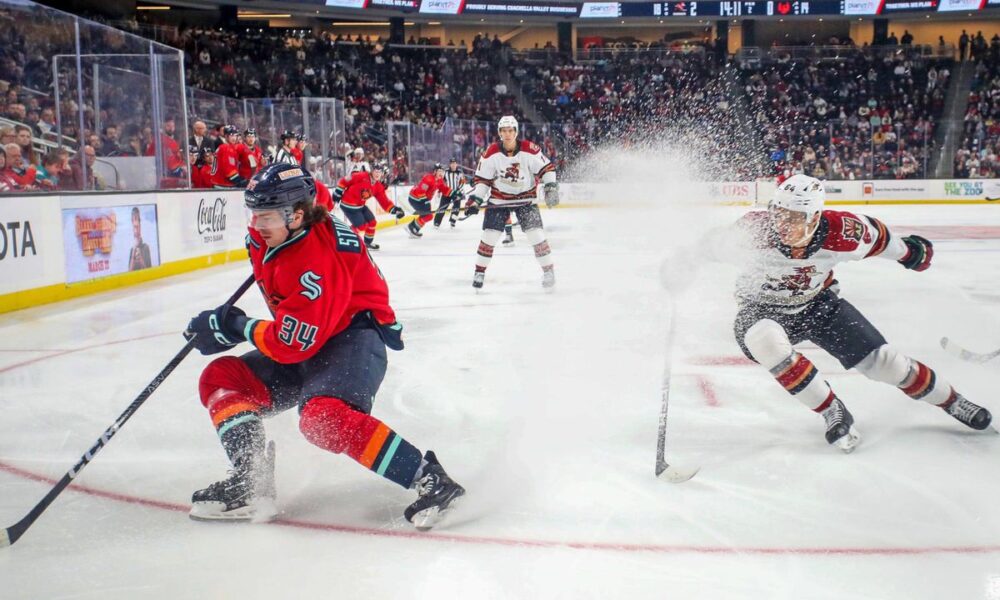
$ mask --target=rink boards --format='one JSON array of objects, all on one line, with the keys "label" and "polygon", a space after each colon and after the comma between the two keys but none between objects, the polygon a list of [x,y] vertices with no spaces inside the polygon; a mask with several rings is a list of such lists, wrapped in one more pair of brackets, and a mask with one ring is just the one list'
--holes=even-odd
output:
[{"label": "rink boards", "polygon": [[[5,197],[0,204],[0,313],[6,312],[147,281],[243,258],[246,223],[241,192],[216,190],[142,192]],[[1000,180],[904,180],[896,181],[830,181],[827,186],[829,204],[964,204],[989,202],[988,198],[1000,198]],[[643,201],[657,202],[656,194],[683,194],[687,201],[761,206],[767,203],[776,188],[772,181],[752,182],[691,182],[678,189],[658,190],[637,183],[632,189],[619,183],[568,183],[561,185],[561,207],[609,205],[643,196]],[[383,228],[408,222],[410,217],[397,221],[383,211],[372,198],[371,207]],[[394,202],[411,211],[406,199],[411,186],[393,186],[387,193]],[[138,219],[141,242],[136,241],[134,218]]]}]

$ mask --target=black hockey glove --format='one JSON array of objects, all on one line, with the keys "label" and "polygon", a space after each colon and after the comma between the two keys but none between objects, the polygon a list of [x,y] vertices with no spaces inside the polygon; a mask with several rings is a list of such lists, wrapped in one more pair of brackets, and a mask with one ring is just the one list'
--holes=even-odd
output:
[{"label": "black hockey glove", "polygon": [[244,311],[234,306],[224,305],[212,310],[205,310],[191,320],[183,334],[188,341],[194,340],[194,347],[203,355],[210,355],[223,352],[246,340],[243,330],[249,320]]},{"label": "black hockey glove", "polygon": [[469,217],[474,215],[478,213],[483,200],[476,196],[470,196],[465,209],[466,216]]},{"label": "black hockey glove", "polygon": [[543,190],[545,203],[548,208],[553,208],[559,204],[558,183],[554,182],[544,184]]},{"label": "black hockey glove", "polygon": [[397,205],[394,205],[389,211],[396,219],[400,219],[404,217],[405,213],[403,209]]},{"label": "black hockey glove", "polygon": [[898,262],[906,268],[917,271],[924,271],[930,267],[933,254],[933,244],[928,240],[920,236],[914,235],[902,237],[902,239],[908,250],[907,254],[901,259]]},{"label": "black hockey glove", "polygon": [[343,196],[344,192],[344,188],[338,186],[333,190],[332,195],[334,202],[340,202]]}]

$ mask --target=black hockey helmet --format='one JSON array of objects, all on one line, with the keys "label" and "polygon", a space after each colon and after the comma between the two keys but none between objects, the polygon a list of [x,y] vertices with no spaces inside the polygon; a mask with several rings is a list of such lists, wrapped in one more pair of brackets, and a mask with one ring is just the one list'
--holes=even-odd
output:
[{"label": "black hockey helmet", "polygon": [[459,163],[459,161],[457,157],[452,157],[451,159],[450,157],[449,163]]},{"label": "black hockey helmet", "polygon": [[297,133],[296,132],[295,137],[298,141],[303,141],[304,139],[304,135],[301,133]]},{"label": "black hockey helmet", "polygon": [[285,163],[276,163],[265,167],[252,177],[245,190],[244,199],[246,208],[252,211],[279,210],[284,211],[287,223],[295,205],[303,202],[314,203],[316,191],[316,184],[309,172],[299,166]]},{"label": "black hockey helmet", "polygon": [[257,134],[255,129],[253,128],[248,128],[244,130],[243,135],[246,136],[255,136],[255,138]]},{"label": "black hockey helmet", "polygon": [[280,138],[282,142],[283,142],[289,139],[295,139],[297,135],[293,132],[288,130],[286,130],[281,134]]},{"label": "black hockey helmet", "polygon": [[239,133],[239,131],[235,126],[231,125],[227,125],[222,128],[222,132],[224,136],[227,136]]},{"label": "black hockey helmet", "polygon": [[438,162],[433,165],[433,170],[435,171],[440,170],[444,170],[444,166],[440,163]]}]

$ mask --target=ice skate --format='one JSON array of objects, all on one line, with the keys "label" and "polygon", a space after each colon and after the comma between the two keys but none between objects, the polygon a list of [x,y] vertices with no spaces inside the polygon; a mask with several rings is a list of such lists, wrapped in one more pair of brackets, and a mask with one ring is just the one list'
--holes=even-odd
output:
[{"label": "ice skate", "polygon": [[457,220],[454,215],[454,212],[451,217],[449,219],[450,226],[451,228],[455,228],[456,226]]},{"label": "ice skate", "polygon": [[555,281],[555,275],[553,269],[543,270],[542,288],[547,292],[551,292],[554,291]]},{"label": "ice skate", "polygon": [[474,288],[478,290],[482,288],[484,283],[485,276],[485,272],[475,272],[473,282],[472,284]]},{"label": "ice skate", "polygon": [[421,234],[420,228],[416,223],[416,221],[411,221],[407,228],[409,236],[414,239],[418,239],[418,238],[422,237],[422,232]]},{"label": "ice skate", "polygon": [[195,520],[221,520],[262,522],[272,520],[277,513],[275,481],[274,477],[275,449],[274,442],[269,442],[264,456],[256,467],[231,470],[227,479],[213,483],[204,489],[194,492],[189,517]]},{"label": "ice skate", "polygon": [[407,508],[404,513],[405,518],[412,523],[420,532],[428,530],[441,521],[445,514],[453,505],[455,500],[465,494],[465,490],[448,476],[437,460],[432,451],[427,451],[424,456],[426,463],[421,478],[415,482],[414,486],[418,493],[418,499]]},{"label": "ice skate", "polygon": [[992,418],[991,414],[989,410],[970,401],[960,394],[956,394],[956,398],[952,402],[942,409],[954,418],[968,427],[975,430],[984,430],[990,427]]},{"label": "ice skate", "polygon": [[826,439],[828,443],[837,447],[845,453],[851,453],[860,442],[860,434],[854,427],[854,418],[839,398],[834,398],[830,406],[822,412],[826,425]]},{"label": "ice skate", "polygon": [[514,244],[514,240],[511,228],[507,228],[505,232],[505,236],[502,242],[502,244],[506,246]]},{"label": "ice skate", "polygon": [[373,241],[367,241],[366,239],[365,243],[366,247],[371,250],[379,250],[381,246]]}]

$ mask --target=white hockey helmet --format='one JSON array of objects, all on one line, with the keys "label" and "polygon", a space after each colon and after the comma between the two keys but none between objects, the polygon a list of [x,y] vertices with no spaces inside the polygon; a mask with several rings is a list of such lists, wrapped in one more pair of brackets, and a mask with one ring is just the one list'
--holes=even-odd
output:
[{"label": "white hockey helmet", "polygon": [[498,133],[501,129],[511,127],[516,131],[519,131],[519,125],[517,120],[514,116],[510,115],[505,115],[500,118],[498,122],[497,129]]},{"label": "white hockey helmet", "polygon": [[360,147],[356,147],[353,151],[353,155],[356,156],[364,156],[365,153],[362,147],[358,146]]},{"label": "white hockey helmet", "polygon": [[795,174],[779,184],[768,207],[781,208],[792,211],[805,213],[807,220],[813,219],[815,215],[823,210],[826,197],[824,184],[819,179],[802,174]]}]

